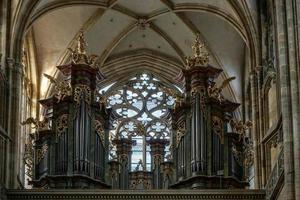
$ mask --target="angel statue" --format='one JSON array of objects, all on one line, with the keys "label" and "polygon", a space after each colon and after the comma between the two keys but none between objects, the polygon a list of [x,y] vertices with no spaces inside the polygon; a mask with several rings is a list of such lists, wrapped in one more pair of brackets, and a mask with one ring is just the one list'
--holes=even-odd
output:
[{"label": "angel statue", "polygon": [[48,79],[49,79],[52,84],[54,84],[55,92],[54,96],[58,99],[58,104],[62,99],[63,101],[65,97],[73,95],[72,94],[72,88],[69,82],[65,81],[64,81],[59,82],[58,80],[53,77],[49,75],[44,73],[43,75]]},{"label": "angel statue", "polygon": [[172,97],[173,98],[175,98],[175,101],[173,109],[176,110],[176,108],[182,106],[182,105],[184,101],[184,96],[181,94],[177,92],[176,92],[173,90],[164,86],[158,88],[160,89],[160,90],[166,94]]},{"label": "angel statue", "polygon": [[69,48],[68,49],[71,53],[71,58],[73,63],[78,64],[86,64],[91,66],[96,69],[99,68],[99,56],[92,54],[94,55],[88,55],[86,51],[88,44],[84,37],[84,33],[83,29],[81,29],[77,38],[77,41],[75,49]]},{"label": "angel statue", "polygon": [[48,128],[49,124],[49,119],[47,118],[45,118],[41,121],[39,121],[39,120],[32,117],[29,117],[29,118],[22,122],[21,121],[21,125],[34,125],[31,127],[37,131],[32,135],[34,135],[34,139],[38,139],[36,138],[40,130]]},{"label": "angel statue", "polygon": [[208,95],[211,97],[217,99],[221,104],[224,100],[224,98],[221,93],[224,88],[228,86],[231,81],[235,79],[235,77],[231,77],[223,81],[222,85],[218,87],[214,84],[216,83],[212,83],[208,88]]},{"label": "angel statue", "polygon": [[102,95],[98,93],[99,101],[98,101],[100,109],[101,112],[104,108],[105,113],[106,112],[107,113],[106,109],[105,108],[106,103],[107,101],[107,97],[104,95]]},{"label": "angel statue", "polygon": [[33,125],[32,128],[38,130],[45,128],[46,128],[49,122],[49,119],[48,118],[44,118],[44,120],[42,121],[40,121],[32,117],[29,117],[29,118],[22,122],[21,121],[21,125],[27,125],[31,124]]},{"label": "angel statue", "polygon": [[244,123],[240,119],[240,121],[236,119],[231,119],[230,124],[233,129],[234,132],[238,134],[239,134],[239,141],[241,141],[241,140],[244,136],[246,130],[250,128],[252,126],[252,122],[251,121],[247,121]]}]

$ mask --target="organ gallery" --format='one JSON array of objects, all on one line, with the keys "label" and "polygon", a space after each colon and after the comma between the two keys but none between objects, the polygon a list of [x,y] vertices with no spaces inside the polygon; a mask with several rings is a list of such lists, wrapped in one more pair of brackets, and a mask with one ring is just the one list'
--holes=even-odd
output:
[{"label": "organ gallery", "polygon": [[163,199],[300,200],[300,144],[299,51],[299,0],[94,0],[1,0],[0,5],[0,200],[37,199]]}]

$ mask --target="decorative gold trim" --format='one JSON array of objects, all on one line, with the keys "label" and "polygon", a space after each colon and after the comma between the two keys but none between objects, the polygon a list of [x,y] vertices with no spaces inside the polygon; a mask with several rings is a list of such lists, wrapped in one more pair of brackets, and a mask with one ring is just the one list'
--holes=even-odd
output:
[{"label": "decorative gold trim", "polygon": [[48,151],[48,145],[46,144],[44,144],[41,148],[37,149],[36,152],[37,163],[39,163],[46,155]]},{"label": "decorative gold trim", "polygon": [[82,31],[81,29],[78,37],[77,40],[77,45],[75,49],[75,50],[68,48],[68,49],[71,53],[72,63],[77,64],[85,64],[97,69],[99,68],[99,56],[93,54],[91,55],[87,55],[86,49],[88,45],[84,37],[83,29]]},{"label": "decorative gold trim", "polygon": [[99,120],[95,120],[94,124],[96,133],[97,133],[100,138],[102,145],[105,146],[105,133],[103,125]]},{"label": "decorative gold trim", "polygon": [[220,118],[216,116],[212,116],[212,129],[215,134],[218,135],[219,139],[220,137],[221,144],[224,144],[224,135],[223,120]]},{"label": "decorative gold trim", "polygon": [[65,130],[66,129],[68,128],[68,114],[64,114],[62,115],[57,119],[56,124],[56,133],[58,137],[61,136],[61,135]]},{"label": "decorative gold trim", "polygon": [[186,133],[185,123],[181,123],[178,127],[176,134],[176,148],[178,148],[180,142],[183,137]]},{"label": "decorative gold trim", "polygon": [[232,146],[232,150],[233,156],[234,156],[236,161],[237,161],[240,166],[243,166],[243,152],[238,150],[236,147],[237,146]]},{"label": "decorative gold trim", "polygon": [[219,103],[221,103],[225,100],[222,94],[221,93],[224,88],[228,86],[231,81],[235,79],[235,77],[231,77],[223,81],[221,85],[218,87],[216,86],[214,82],[213,82],[208,86],[207,91],[208,92],[208,96],[215,99],[219,101]]},{"label": "decorative gold trim", "polygon": [[161,154],[154,154],[153,157],[153,161],[154,165],[159,165],[164,159],[163,155]]},{"label": "decorative gold trim", "polygon": [[54,96],[58,99],[57,103],[59,103],[62,99],[63,101],[65,97],[73,95],[72,94],[72,87],[70,83],[71,82],[66,80],[62,81],[59,81],[53,77],[44,73],[43,75],[48,79],[49,79],[52,84],[54,84],[54,87],[55,91]]},{"label": "decorative gold trim", "polygon": [[244,154],[245,158],[244,163],[245,163],[245,167],[249,168],[249,167],[253,165],[254,161],[254,151],[253,142],[249,139],[251,138],[248,138],[248,142],[246,142],[244,149]]},{"label": "decorative gold trim", "polygon": [[248,129],[252,127],[252,123],[251,121],[247,121],[244,123],[240,119],[240,121],[236,119],[231,119],[230,122],[230,124],[232,128],[235,133],[239,134],[239,141],[240,141],[244,138],[245,132]]},{"label": "decorative gold trim", "polygon": [[83,97],[85,98],[85,102],[89,104],[90,106],[91,102],[91,90],[87,85],[83,85],[79,84],[75,86],[74,93],[74,100],[76,103],[78,107],[80,104],[80,102]]},{"label": "decorative gold trim", "polygon": [[25,173],[28,177],[32,179],[33,177],[33,176],[34,158],[33,160],[34,156],[34,154],[33,143],[34,141],[28,138],[26,143],[25,146],[24,156],[23,157],[24,163],[27,168],[25,171]]},{"label": "decorative gold trim", "polygon": [[31,127],[37,131],[37,132],[47,129],[49,129],[50,124],[48,123],[50,122],[48,118],[45,117],[42,121],[39,121],[38,119],[31,117],[30,117],[25,120],[26,121],[21,122],[21,125],[30,125],[28,124],[34,125]]},{"label": "decorative gold trim", "polygon": [[197,34],[194,44],[192,46],[193,52],[194,50],[194,55],[191,57],[186,57],[186,68],[188,69],[192,68],[196,66],[207,66],[209,62],[209,54],[206,49],[205,45],[200,41],[200,34]]}]

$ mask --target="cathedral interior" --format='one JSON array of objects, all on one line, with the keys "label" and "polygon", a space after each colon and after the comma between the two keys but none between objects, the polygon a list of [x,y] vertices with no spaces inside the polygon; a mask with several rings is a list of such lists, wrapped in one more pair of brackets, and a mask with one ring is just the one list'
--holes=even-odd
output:
[{"label": "cathedral interior", "polygon": [[300,200],[300,40],[300,0],[0,0],[0,200],[30,199],[215,199]]}]

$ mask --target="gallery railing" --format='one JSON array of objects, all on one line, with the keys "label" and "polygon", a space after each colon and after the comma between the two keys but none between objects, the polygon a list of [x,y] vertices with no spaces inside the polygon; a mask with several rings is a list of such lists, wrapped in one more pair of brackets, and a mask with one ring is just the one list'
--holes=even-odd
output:
[{"label": "gallery railing", "polygon": [[283,149],[281,149],[280,154],[279,152],[278,158],[270,175],[268,181],[266,185],[266,198],[267,200],[271,199],[276,195],[278,191],[275,189],[278,189],[283,179],[284,175],[284,158]]}]

